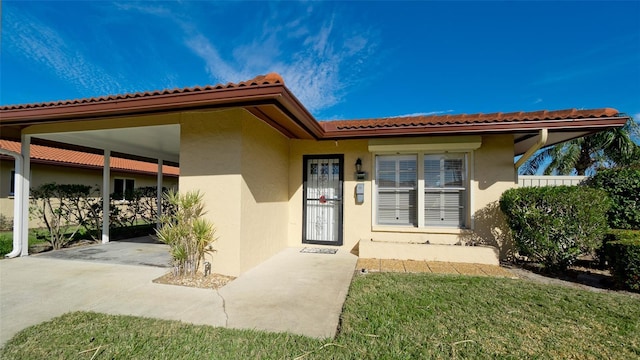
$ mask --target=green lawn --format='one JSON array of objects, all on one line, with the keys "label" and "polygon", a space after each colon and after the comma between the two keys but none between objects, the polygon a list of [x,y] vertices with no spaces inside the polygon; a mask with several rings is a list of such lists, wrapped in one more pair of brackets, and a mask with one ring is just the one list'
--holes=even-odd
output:
[{"label": "green lawn", "polygon": [[11,340],[0,355],[4,359],[110,359],[114,358],[165,359],[357,359],[492,358],[633,359],[640,358],[640,298],[629,294],[600,293],[532,283],[521,280],[425,274],[369,274],[354,278],[344,309],[340,332],[335,339],[318,340],[300,336],[189,325],[178,322],[80,312],[72,313],[24,330]]},{"label": "green lawn", "polygon": [[[0,231],[0,257],[3,257],[12,250],[13,246],[13,231]],[[34,245],[43,241],[36,238],[35,234],[31,233],[29,235],[29,246]]]}]

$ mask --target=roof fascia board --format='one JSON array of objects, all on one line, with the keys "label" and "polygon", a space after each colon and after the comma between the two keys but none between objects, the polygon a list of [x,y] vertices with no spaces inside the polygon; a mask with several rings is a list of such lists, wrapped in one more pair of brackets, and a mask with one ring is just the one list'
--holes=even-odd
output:
[{"label": "roof fascia board", "polygon": [[281,84],[246,87],[222,90],[216,90],[155,95],[146,97],[137,97],[99,101],[86,103],[74,103],[44,107],[2,110],[2,122],[6,124],[14,124],[27,125],[32,123],[61,120],[82,119],[94,119],[98,117],[102,117],[145,114],[146,113],[183,111],[188,109],[225,106],[230,107],[237,104],[258,102],[278,98],[286,88]]},{"label": "roof fascia board", "polygon": [[447,135],[453,133],[464,135],[468,135],[490,133],[508,133],[529,132],[544,127],[550,130],[555,129],[565,129],[574,131],[581,130],[598,130],[615,127],[621,127],[628,121],[629,117],[609,117],[605,118],[575,119],[526,121],[503,123],[491,123],[438,125],[415,127],[378,128],[343,130],[336,130],[326,131],[324,135],[324,139],[337,139],[371,137],[404,136]]},{"label": "roof fascia board", "polygon": [[286,91],[282,92],[282,99],[281,103],[288,111],[291,115],[291,118],[301,126],[305,128],[317,139],[324,139],[326,132],[320,123],[313,116],[285,86]]}]

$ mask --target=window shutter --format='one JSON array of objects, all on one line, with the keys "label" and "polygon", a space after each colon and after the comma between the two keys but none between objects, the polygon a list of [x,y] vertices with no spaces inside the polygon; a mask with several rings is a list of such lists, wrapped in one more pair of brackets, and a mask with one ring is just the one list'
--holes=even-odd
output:
[{"label": "window shutter", "polygon": [[402,156],[378,156],[376,169],[377,199],[377,224],[411,225],[415,226],[417,222],[416,209],[417,195],[416,197],[417,179],[417,163],[416,156],[400,155]]},{"label": "window shutter", "polygon": [[464,154],[442,154],[440,155],[425,155],[424,159],[425,193],[425,205],[424,203],[425,215],[424,220],[426,226],[459,227],[461,228],[465,226],[466,212],[466,176]]}]

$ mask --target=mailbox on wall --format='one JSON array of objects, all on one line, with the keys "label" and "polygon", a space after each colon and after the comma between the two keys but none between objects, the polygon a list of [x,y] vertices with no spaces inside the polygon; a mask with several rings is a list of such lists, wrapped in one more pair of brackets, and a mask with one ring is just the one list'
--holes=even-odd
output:
[{"label": "mailbox on wall", "polygon": [[364,202],[364,183],[358,183],[357,182],[355,191],[356,195],[356,203],[361,204]]}]

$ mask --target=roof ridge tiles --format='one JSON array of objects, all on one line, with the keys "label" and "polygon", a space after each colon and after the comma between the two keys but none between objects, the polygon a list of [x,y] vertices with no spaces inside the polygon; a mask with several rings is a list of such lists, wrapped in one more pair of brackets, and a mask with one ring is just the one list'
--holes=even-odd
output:
[{"label": "roof ridge tiles", "polygon": [[216,91],[228,89],[276,85],[284,85],[285,83],[282,77],[277,73],[272,72],[265,75],[259,75],[249,80],[238,82],[229,82],[225,84],[220,83],[213,85],[200,86],[198,85],[189,87],[169,89],[160,89],[127,93],[98,96],[88,98],[72,99],[67,99],[24,104],[1,105],[0,110],[17,110],[48,107],[93,103],[126,99],[133,99],[137,98],[197,92]]},{"label": "roof ridge tiles", "polygon": [[331,131],[362,129],[413,127],[428,127],[440,125],[450,125],[454,126],[461,125],[515,122],[546,121],[611,117],[621,115],[616,109],[611,108],[607,108],[580,110],[573,108],[574,109],[552,110],[543,110],[528,112],[521,111],[505,113],[501,112],[485,114],[484,113],[466,114],[425,115],[362,119],[325,121],[322,126],[326,129],[336,129]]}]

